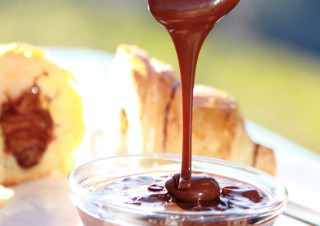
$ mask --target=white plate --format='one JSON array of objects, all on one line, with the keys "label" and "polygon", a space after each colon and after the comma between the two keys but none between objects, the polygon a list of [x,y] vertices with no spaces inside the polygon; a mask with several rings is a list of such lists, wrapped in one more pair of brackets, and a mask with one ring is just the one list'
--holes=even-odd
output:
[{"label": "white plate", "polygon": [[[67,179],[60,176],[56,176],[25,183],[14,187],[15,195],[0,211],[0,226],[62,226],[81,225],[75,208],[70,204],[68,196]],[[316,210],[320,210],[320,181],[319,177],[320,169],[320,157],[305,149],[251,122],[247,122],[247,127],[250,134],[253,139],[259,142],[275,149],[278,161],[278,176],[288,188],[290,199],[296,202]],[[79,80],[81,87],[81,91],[84,96],[84,104],[92,107],[87,109],[85,117],[86,123],[99,130],[99,119],[103,118],[103,113],[104,109],[101,109],[103,98],[100,94],[107,83],[108,68],[113,55],[104,52],[87,49],[55,48],[49,48],[52,55],[52,59],[62,66],[73,72]],[[276,223],[277,226],[284,225],[296,226],[305,225],[283,215]],[[95,112],[95,119],[87,116],[92,115],[92,111]],[[96,110],[100,107],[100,111]]]}]

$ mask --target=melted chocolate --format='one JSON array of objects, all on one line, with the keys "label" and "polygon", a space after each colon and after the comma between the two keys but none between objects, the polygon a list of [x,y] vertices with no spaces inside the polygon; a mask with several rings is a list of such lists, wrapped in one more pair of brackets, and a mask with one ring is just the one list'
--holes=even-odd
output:
[{"label": "melted chocolate", "polygon": [[[192,164],[192,111],[193,91],[195,74],[198,57],[201,47],[208,34],[211,30],[217,21],[227,14],[238,4],[240,0],[148,0],[149,7],[150,11],[156,20],[167,29],[175,46],[179,62],[182,90],[183,127],[182,158],[181,172],[178,181],[171,179],[169,190],[176,196],[180,196],[181,190],[185,193],[192,194],[192,201],[207,200],[215,196],[210,191],[216,191],[216,187],[215,183],[207,183],[207,179],[192,178],[191,166]],[[196,183],[200,185],[196,189],[191,186]],[[177,184],[177,188],[172,189],[172,184]],[[189,195],[183,195],[182,200]],[[189,197],[184,201],[190,201]]]},{"label": "melted chocolate", "polygon": [[5,151],[13,155],[19,165],[23,168],[29,168],[35,165],[40,161],[49,141],[52,139],[53,122],[50,113],[46,110],[42,108],[39,97],[40,95],[40,90],[37,86],[33,86],[27,91],[21,94],[21,96],[14,100],[10,100],[2,105],[2,111],[0,115],[0,124],[3,132],[5,144]]},{"label": "melted chocolate", "polygon": [[206,175],[198,175],[192,176],[192,179],[190,185],[190,189],[180,189],[178,188],[180,179],[180,174],[178,173],[173,175],[170,179],[166,181],[165,186],[169,193],[174,195],[178,200],[187,201],[185,202],[200,201],[211,201],[216,199],[220,194],[220,189],[219,185],[215,179]]},{"label": "melted chocolate", "polygon": [[[199,173],[195,173],[192,178],[191,189],[189,190],[177,190],[178,192],[167,191],[167,187],[176,186],[179,179],[179,174],[174,174],[173,179],[168,181],[166,177],[142,176],[134,176],[107,184],[105,188],[109,188],[104,192],[111,195],[113,194],[113,198],[119,195],[119,200],[122,200],[125,196],[125,204],[137,206],[151,207],[160,206],[164,207],[170,205],[172,209],[172,203],[176,204],[180,209],[190,211],[209,211],[213,212],[218,211],[241,210],[248,209],[256,205],[263,205],[264,200],[268,200],[264,193],[260,191],[255,187],[251,185],[243,183],[234,179],[223,177],[216,175],[206,175]],[[211,186],[217,189],[211,192],[201,189],[204,180],[208,183],[215,183]],[[201,197],[196,202],[192,196],[198,196],[198,193],[202,193],[204,192],[208,192],[211,194],[205,194],[202,197],[211,197],[207,199],[201,199]],[[213,176],[217,179],[222,187],[220,188],[217,181],[213,180]],[[130,192],[131,188],[135,192]],[[102,189],[98,188],[99,192]],[[149,185],[151,181],[152,185]]]}]

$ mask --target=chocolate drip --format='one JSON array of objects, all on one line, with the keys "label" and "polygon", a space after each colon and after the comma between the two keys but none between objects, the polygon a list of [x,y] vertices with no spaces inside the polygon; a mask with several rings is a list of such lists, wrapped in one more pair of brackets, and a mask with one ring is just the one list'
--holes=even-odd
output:
[{"label": "chocolate drip", "polygon": [[[207,179],[192,178],[191,166],[192,164],[192,116],[193,94],[194,81],[197,61],[200,50],[205,39],[217,21],[227,14],[238,4],[240,0],[148,0],[149,7],[150,11],[156,20],[167,29],[175,46],[179,62],[182,90],[182,108],[183,122],[182,161],[180,174],[169,181],[169,189],[176,197],[182,193],[189,193],[189,196],[192,194],[192,201],[202,200],[201,199],[203,193],[209,193],[216,190],[216,183],[207,183]],[[192,185],[196,183],[200,184],[195,191]],[[182,199],[185,199],[188,195],[183,195]]]}]

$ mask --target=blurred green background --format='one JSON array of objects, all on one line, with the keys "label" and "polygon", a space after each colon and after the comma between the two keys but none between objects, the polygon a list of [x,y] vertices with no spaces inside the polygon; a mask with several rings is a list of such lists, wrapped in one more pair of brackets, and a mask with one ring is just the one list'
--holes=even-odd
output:
[{"label": "blurred green background", "polygon": [[[319,15],[320,2],[316,0],[270,0],[266,1],[248,0],[242,0],[239,6],[228,16],[220,22],[209,36],[200,55],[196,79],[196,83],[211,85],[225,90],[237,99],[243,116],[315,152],[320,154],[319,138],[320,128],[320,47]],[[119,43],[135,44],[146,50],[153,56],[173,65],[178,70],[175,52],[170,39],[165,30],[158,26],[148,12],[146,0],[57,0],[53,1],[45,0],[0,0],[0,44],[16,41],[25,42],[41,46],[80,47],[97,49],[113,53]]]}]

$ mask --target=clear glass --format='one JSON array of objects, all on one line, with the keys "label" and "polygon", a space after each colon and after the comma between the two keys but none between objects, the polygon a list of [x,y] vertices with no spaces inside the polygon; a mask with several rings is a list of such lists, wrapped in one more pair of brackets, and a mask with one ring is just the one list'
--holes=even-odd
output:
[{"label": "clear glass", "polygon": [[72,202],[78,210],[84,226],[135,225],[139,226],[146,225],[170,225],[189,226],[218,225],[222,226],[227,225],[272,225],[278,216],[283,212],[287,198],[287,192],[284,186],[275,178],[263,172],[253,168],[242,165],[220,160],[201,157],[193,157],[193,171],[219,175],[229,178],[234,178],[239,181],[253,185],[268,195],[269,199],[268,202],[256,208],[252,208],[241,211],[237,210],[232,210],[225,212],[196,211],[164,210],[154,208],[131,205],[115,201],[107,197],[101,187],[108,188],[108,181],[115,181],[133,175],[141,175],[155,173],[169,174],[179,172],[181,164],[181,155],[175,155],[159,154],[149,155],[143,154],[141,155],[123,155],[95,160],[82,165],[72,171],[68,178],[70,190],[70,197]]}]

